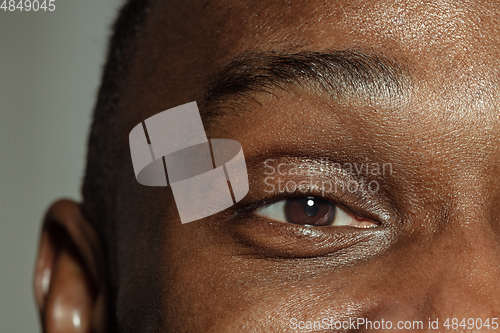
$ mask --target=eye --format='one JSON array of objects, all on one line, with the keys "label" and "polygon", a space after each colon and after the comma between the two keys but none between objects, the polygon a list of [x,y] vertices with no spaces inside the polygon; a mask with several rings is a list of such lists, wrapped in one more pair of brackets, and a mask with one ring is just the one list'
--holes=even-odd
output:
[{"label": "eye", "polygon": [[379,226],[376,222],[355,217],[331,202],[315,197],[305,197],[282,200],[275,203],[255,210],[253,214],[281,222],[289,223],[306,226],[349,226],[359,228],[371,228]]}]

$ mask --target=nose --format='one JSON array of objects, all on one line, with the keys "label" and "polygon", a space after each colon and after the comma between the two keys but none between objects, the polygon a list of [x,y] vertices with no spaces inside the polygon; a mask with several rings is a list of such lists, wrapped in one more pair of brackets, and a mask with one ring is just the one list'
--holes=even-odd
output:
[{"label": "nose", "polygon": [[[365,325],[363,331],[382,332],[386,331],[451,332],[500,332],[500,245],[497,234],[490,225],[470,223],[464,226],[458,227],[452,225],[430,238],[425,244],[404,246],[400,251],[405,251],[406,260],[400,264],[401,277],[395,277],[393,282],[396,286],[393,293],[376,309],[371,317],[372,326]],[[381,328],[381,320],[387,324]],[[379,329],[373,326],[376,321]]]}]

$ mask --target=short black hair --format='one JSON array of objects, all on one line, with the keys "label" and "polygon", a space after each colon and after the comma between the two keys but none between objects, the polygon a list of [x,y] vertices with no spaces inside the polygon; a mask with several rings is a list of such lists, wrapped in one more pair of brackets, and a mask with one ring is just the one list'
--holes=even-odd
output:
[{"label": "short black hair", "polygon": [[106,254],[108,286],[110,285],[111,326],[109,331],[113,332],[117,331],[116,326],[114,306],[115,292],[112,281],[116,281],[115,253],[113,242],[113,236],[115,221],[114,216],[117,194],[116,185],[118,178],[117,162],[119,153],[117,140],[118,134],[115,128],[116,119],[119,115],[118,107],[122,88],[127,76],[129,68],[135,52],[137,38],[140,34],[153,0],[128,0],[121,9],[117,18],[112,27],[112,33],[108,48],[106,61],[103,70],[101,82],[93,112],[93,118],[87,148],[87,157],[82,189],[83,200],[82,211],[101,237]]}]

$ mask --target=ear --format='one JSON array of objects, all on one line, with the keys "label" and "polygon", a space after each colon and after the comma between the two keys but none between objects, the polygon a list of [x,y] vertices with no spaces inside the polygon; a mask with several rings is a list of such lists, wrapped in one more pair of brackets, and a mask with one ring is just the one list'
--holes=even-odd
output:
[{"label": "ear", "polygon": [[34,288],[36,301],[39,311],[44,332],[48,333],[95,332],[106,332],[107,305],[102,244],[96,232],[82,214],[80,206],[74,202],[67,200],[62,200],[53,204],[45,217],[42,228],[39,252],[36,260],[34,282]]}]

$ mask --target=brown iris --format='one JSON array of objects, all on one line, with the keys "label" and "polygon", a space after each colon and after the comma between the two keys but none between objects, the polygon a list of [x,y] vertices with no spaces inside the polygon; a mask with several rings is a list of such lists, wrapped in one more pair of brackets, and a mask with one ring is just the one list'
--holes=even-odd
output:
[{"label": "brown iris", "polygon": [[327,201],[313,197],[305,197],[301,198],[291,199],[286,202],[284,209],[287,222],[301,225],[322,226],[331,225],[335,217],[335,206]]}]

